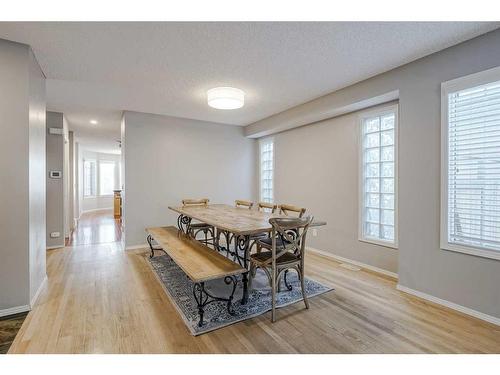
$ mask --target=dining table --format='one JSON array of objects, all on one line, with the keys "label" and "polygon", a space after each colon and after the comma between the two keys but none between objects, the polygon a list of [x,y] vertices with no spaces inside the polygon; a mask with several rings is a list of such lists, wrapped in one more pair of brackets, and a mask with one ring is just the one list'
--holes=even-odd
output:
[{"label": "dining table", "polygon": [[[183,232],[188,234],[190,224],[193,220],[207,224],[215,228],[214,248],[219,251],[224,251],[244,268],[248,270],[251,242],[260,235],[272,232],[272,227],[268,219],[279,217],[289,217],[276,213],[268,212],[222,204],[207,204],[209,205],[187,206],[168,206],[169,209],[179,214],[177,220],[177,227]],[[242,276],[243,294],[241,303],[246,304],[248,297],[248,272],[244,272]],[[310,226],[314,227],[326,225],[326,222],[320,221],[313,221]],[[225,239],[224,245],[220,241],[221,237]],[[231,250],[231,243],[235,244]]]}]

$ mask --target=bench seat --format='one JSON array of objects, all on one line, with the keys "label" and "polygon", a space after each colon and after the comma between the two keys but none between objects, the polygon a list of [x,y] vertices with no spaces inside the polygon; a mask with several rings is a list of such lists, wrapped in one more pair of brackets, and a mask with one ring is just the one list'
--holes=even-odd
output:
[{"label": "bench seat", "polygon": [[[175,227],[171,226],[163,227],[147,228],[148,240],[153,255],[155,250],[161,250],[168,254],[172,259],[194,283],[193,288],[193,295],[198,305],[199,320],[198,325],[203,326],[204,307],[209,304],[218,301],[222,301],[227,303],[227,309],[230,314],[234,313],[231,305],[238,281],[237,275],[247,272],[243,267],[220,254],[215,250],[190,237]],[[228,285],[232,284],[232,290],[228,297],[214,296],[205,289],[205,282],[215,279],[224,279],[224,282]],[[154,248],[150,239],[153,239],[161,248]]]},{"label": "bench seat", "polygon": [[184,272],[194,282],[202,282],[220,278],[231,275],[240,274],[247,271],[238,264],[225,257],[216,251],[201,243],[189,237],[173,226],[163,227],[147,228],[146,230],[162,248]]}]

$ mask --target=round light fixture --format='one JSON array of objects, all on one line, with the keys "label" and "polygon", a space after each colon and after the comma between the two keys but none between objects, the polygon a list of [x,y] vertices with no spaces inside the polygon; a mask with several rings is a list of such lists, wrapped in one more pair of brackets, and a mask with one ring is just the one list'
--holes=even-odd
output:
[{"label": "round light fixture", "polygon": [[96,120],[92,120],[94,119],[90,120],[90,123],[93,125],[97,125],[98,123],[98,121]]},{"label": "round light fixture", "polygon": [[241,90],[236,88],[228,87],[217,87],[207,91],[207,101],[209,106],[218,109],[235,109],[243,107],[244,103],[244,99],[245,93]]}]

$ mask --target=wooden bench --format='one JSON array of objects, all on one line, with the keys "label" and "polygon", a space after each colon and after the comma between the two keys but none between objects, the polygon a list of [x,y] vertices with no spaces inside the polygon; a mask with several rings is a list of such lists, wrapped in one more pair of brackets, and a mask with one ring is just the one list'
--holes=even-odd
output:
[{"label": "wooden bench", "polygon": [[[147,239],[151,249],[151,257],[154,256],[154,251],[159,250],[164,251],[184,272],[193,282],[193,294],[198,306],[199,318],[199,326],[203,325],[204,308],[209,304],[218,301],[222,301],[227,302],[227,309],[230,314],[234,313],[231,305],[238,281],[237,275],[246,272],[244,268],[205,245],[193,239],[175,227],[171,226],[165,227],[146,228],[148,234]],[[205,288],[205,282],[212,280],[224,278],[224,282],[228,285],[232,284],[232,290],[228,298],[211,295]],[[158,244],[161,248],[153,246],[153,240]]]}]

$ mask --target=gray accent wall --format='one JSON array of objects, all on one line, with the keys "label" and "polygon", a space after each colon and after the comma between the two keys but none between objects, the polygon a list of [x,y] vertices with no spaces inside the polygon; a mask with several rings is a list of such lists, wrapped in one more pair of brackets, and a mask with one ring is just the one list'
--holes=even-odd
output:
[{"label": "gray accent wall", "polygon": [[0,114],[2,135],[0,139],[0,264],[0,315],[6,315],[29,309],[46,276],[45,263],[45,78],[29,46],[0,39],[0,81],[2,85],[0,92]]},{"label": "gray accent wall", "polygon": [[124,112],[122,127],[122,152],[125,172],[123,176],[125,180],[124,209],[125,242],[127,247],[146,243],[145,228],[151,226],[176,225],[177,215],[168,209],[168,205],[179,205],[183,198],[209,198],[212,203],[221,203],[234,204],[234,199],[256,199],[255,180],[255,141],[244,137],[242,128],[238,127],[172,117],[132,112]]},{"label": "gray accent wall", "polygon": [[[500,29],[405,65],[258,122],[247,126],[245,130],[247,136],[280,132],[286,123],[292,123],[302,116],[340,108],[391,92],[399,91],[399,236],[398,265],[399,283],[403,286],[495,317],[500,318],[500,261],[440,249],[440,117],[440,87],[442,82],[492,68],[500,65]],[[341,127],[332,131],[327,125],[309,126],[290,131],[290,135],[280,135],[276,150],[278,161],[287,155],[280,156],[280,149],[294,147],[289,143],[293,141],[297,151],[307,153],[322,147],[332,147],[337,144],[335,138],[348,130]],[[326,188],[341,183],[332,176],[323,182],[319,177],[325,169],[334,169],[338,162],[328,159],[315,163],[308,159],[307,163],[298,164],[292,168],[308,168],[307,176],[317,188],[317,193],[308,198],[312,207],[320,207]],[[276,186],[290,186],[296,182],[293,169],[288,173],[280,172],[277,176]],[[341,228],[330,225],[325,229],[340,237],[348,235],[354,240],[357,232],[342,233]],[[336,242],[318,244],[324,251],[335,253],[339,251]],[[354,245],[348,258],[355,259],[362,256]],[[301,200],[301,195],[286,195],[290,201]],[[331,157],[345,157],[332,151]],[[339,123],[331,120],[330,126],[335,127]],[[303,149],[302,144],[307,144],[307,149]],[[339,193],[337,200],[344,198]],[[352,215],[357,215],[355,206]],[[287,168],[277,164],[276,168]],[[313,133],[313,139],[307,139]],[[313,116],[312,121],[319,120]],[[298,126],[304,123],[295,122]]]},{"label": "gray accent wall", "polygon": [[[49,134],[49,128],[55,128],[64,129],[64,117],[62,113],[54,112],[47,112],[47,117],[46,126],[47,130],[46,149],[46,174],[47,178],[46,199],[46,235],[48,248],[60,247],[64,247],[64,177],[65,173],[64,166],[64,161],[65,135]],[[61,171],[63,174],[63,178],[55,179],[49,177],[49,171]],[[60,232],[60,238],[50,238],[50,232]]]},{"label": "gray accent wall", "polygon": [[307,212],[315,216],[317,220],[325,220],[328,226],[317,228],[317,236],[311,231],[308,236],[308,246],[345,258],[397,274],[398,250],[358,240],[358,230],[359,192],[358,188],[359,166],[359,119],[360,113],[356,112],[274,135],[275,149],[275,177],[274,196],[276,204],[287,203],[307,208]]}]

